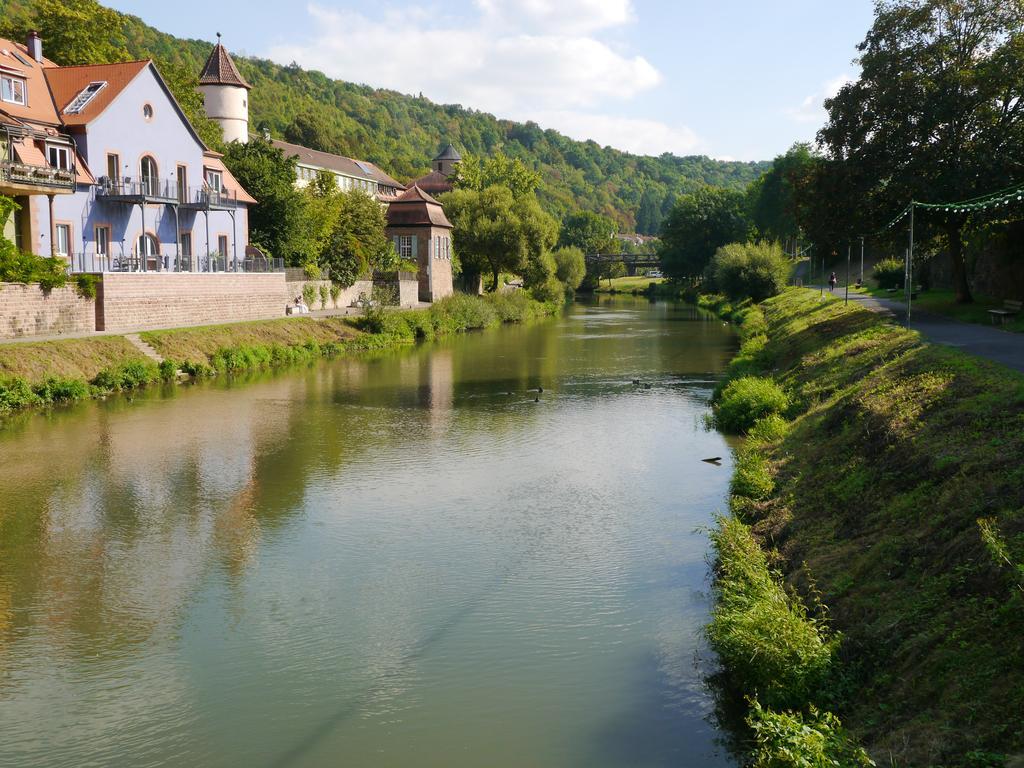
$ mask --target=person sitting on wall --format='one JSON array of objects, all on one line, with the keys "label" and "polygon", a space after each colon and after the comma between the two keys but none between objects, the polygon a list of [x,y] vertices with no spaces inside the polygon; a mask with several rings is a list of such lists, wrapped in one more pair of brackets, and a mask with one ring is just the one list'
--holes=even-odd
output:
[{"label": "person sitting on wall", "polygon": [[309,314],[310,311],[308,305],[306,305],[301,294],[295,298],[295,309],[293,314]]}]

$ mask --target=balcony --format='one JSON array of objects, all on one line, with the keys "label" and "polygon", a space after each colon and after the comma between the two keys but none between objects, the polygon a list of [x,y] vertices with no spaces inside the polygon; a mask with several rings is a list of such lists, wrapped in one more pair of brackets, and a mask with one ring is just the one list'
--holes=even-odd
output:
[{"label": "balcony", "polygon": [[63,191],[74,191],[76,183],[75,171],[45,166],[35,166],[13,161],[0,162],[0,182],[11,187],[23,187],[49,189],[59,189]]},{"label": "balcony", "polygon": [[[91,252],[71,254],[68,258],[68,272],[72,274],[89,273],[125,272],[198,272],[202,273],[235,272],[254,273],[285,272],[284,261],[280,258],[271,259],[248,247],[244,257],[234,261],[230,255],[216,252],[194,255],[169,253],[153,254],[140,258],[138,254],[133,252],[104,255]],[[176,246],[167,243],[167,250],[171,251]]]},{"label": "balcony", "polygon": [[[64,194],[73,192],[76,188],[75,153],[74,144],[70,138],[64,135],[43,135],[25,126],[1,125],[0,130],[0,193],[19,195],[24,194]],[[46,151],[56,151],[64,167],[58,167],[48,162]]]},{"label": "balcony", "polygon": [[237,193],[227,190],[216,190],[206,186],[185,188],[178,185],[176,181],[153,179],[134,180],[129,178],[113,181],[106,177],[101,177],[98,182],[96,194],[97,199],[111,202],[136,205],[148,203],[171,204],[194,210],[232,210],[238,207]]}]

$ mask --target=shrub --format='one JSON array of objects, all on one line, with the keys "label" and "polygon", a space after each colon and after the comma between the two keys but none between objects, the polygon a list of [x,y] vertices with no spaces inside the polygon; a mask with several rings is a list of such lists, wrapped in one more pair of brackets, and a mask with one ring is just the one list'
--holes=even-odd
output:
[{"label": "shrub", "polygon": [[98,275],[88,274],[79,274],[75,276],[75,285],[78,295],[84,298],[94,299],[97,294],[97,289],[100,279]]},{"label": "shrub", "polygon": [[733,495],[757,501],[768,498],[774,489],[774,482],[769,471],[767,460],[757,451],[749,448],[739,452],[735,469],[731,481],[730,491]]},{"label": "shrub", "polygon": [[530,289],[531,294],[535,300],[544,303],[563,303],[565,300],[565,287],[556,278],[552,277],[540,285],[537,285]]},{"label": "shrub", "polygon": [[787,421],[777,414],[774,413],[757,420],[748,432],[748,439],[753,442],[758,443],[770,443],[775,442],[783,438],[788,431],[789,425]]},{"label": "shrub", "polygon": [[876,263],[873,272],[873,276],[879,287],[884,289],[893,288],[899,288],[903,285],[905,276],[905,266],[903,262],[897,259],[885,259]]},{"label": "shrub", "polygon": [[180,364],[180,370],[190,376],[198,378],[199,377],[211,376],[215,374],[215,370],[210,366],[205,363],[190,361],[185,361]]},{"label": "shrub", "polygon": [[172,360],[166,359],[159,363],[159,376],[164,381],[173,381],[177,377],[178,369],[177,363]]},{"label": "shrub", "polygon": [[747,526],[734,517],[720,517],[711,537],[717,556],[716,566],[718,599],[707,629],[708,639],[732,677],[745,690],[755,693],[771,707],[802,707],[824,689],[840,639],[839,634],[830,634],[822,622],[810,617],[800,601],[789,597],[776,574],[769,570],[766,556]]},{"label": "shrub", "polygon": [[499,322],[497,314],[490,303],[477,297],[456,293],[434,303],[429,310],[434,327],[439,335],[473,329],[480,329],[494,326]]},{"label": "shrub", "polygon": [[756,744],[753,768],[831,768],[836,765],[845,768],[866,768],[876,765],[844,730],[838,718],[830,712],[822,712],[811,705],[807,714],[791,712],[775,712],[764,708],[754,698],[747,721],[753,732]]},{"label": "shrub", "polygon": [[483,299],[493,308],[501,323],[521,323],[542,316],[545,312],[545,308],[524,291],[518,290],[501,293],[494,293],[486,295]]},{"label": "shrub", "polygon": [[329,292],[332,303],[336,309],[338,305],[338,300],[342,290],[342,287],[338,283],[332,282],[330,285]]},{"label": "shrub", "polygon": [[314,304],[318,293],[316,284],[311,283],[304,283],[302,290],[302,296],[305,304],[311,308]]},{"label": "shrub", "polygon": [[319,287],[319,291],[320,303],[321,309],[326,309],[327,304],[330,293],[329,287],[325,284],[321,284]]},{"label": "shrub", "polygon": [[88,384],[84,380],[56,377],[47,377],[43,382],[32,388],[42,403],[67,403],[83,399],[89,395]]},{"label": "shrub", "polygon": [[316,263],[310,262],[303,265],[303,273],[307,280],[320,280],[323,274],[321,268]]},{"label": "shrub", "polygon": [[0,380],[0,413],[17,410],[39,404],[41,400],[26,380],[19,377],[13,377]]},{"label": "shrub", "polygon": [[91,383],[102,391],[120,391],[137,389],[159,379],[160,374],[156,365],[138,361],[131,361],[100,371]]},{"label": "shrub", "polygon": [[576,290],[582,282],[586,274],[586,263],[583,251],[579,248],[572,246],[567,246],[556,249],[552,253],[556,266],[555,277],[569,290]]},{"label": "shrub", "polygon": [[715,410],[715,422],[719,429],[736,434],[744,434],[759,420],[769,415],[783,413],[789,406],[789,400],[784,391],[771,379],[753,376],[743,376],[728,383],[722,391]]},{"label": "shrub", "polygon": [[791,269],[791,264],[778,243],[732,243],[718,249],[708,266],[709,276],[715,288],[733,299],[750,298],[757,303],[778,294],[785,288]]}]

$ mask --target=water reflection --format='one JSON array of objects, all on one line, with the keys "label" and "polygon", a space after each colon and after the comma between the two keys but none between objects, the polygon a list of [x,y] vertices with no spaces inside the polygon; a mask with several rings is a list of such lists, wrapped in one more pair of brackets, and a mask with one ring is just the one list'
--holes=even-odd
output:
[{"label": "water reflection", "polygon": [[726,328],[690,308],[635,300],[600,301],[548,322],[476,335],[366,360],[340,360],[282,374],[262,374],[79,406],[71,411],[27,419],[0,437],[4,479],[0,486],[0,765],[166,764],[333,765],[340,759],[363,765],[672,765],[725,766],[705,718],[711,707],[692,664],[705,612],[703,538],[693,532],[721,502],[729,469],[699,465],[701,455],[724,455],[719,438],[695,427],[715,374],[723,369],[734,343]]}]

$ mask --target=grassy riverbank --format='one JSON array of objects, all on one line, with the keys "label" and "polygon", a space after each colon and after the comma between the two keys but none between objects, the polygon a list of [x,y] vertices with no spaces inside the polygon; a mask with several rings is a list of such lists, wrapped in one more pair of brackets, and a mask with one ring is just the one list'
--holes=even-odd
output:
[{"label": "grassy riverbank", "polygon": [[535,301],[524,292],[478,297],[458,294],[442,300],[423,311],[375,311],[358,318],[294,318],[146,332],[139,336],[165,359],[159,366],[122,336],[115,336],[0,345],[0,416],[29,408],[64,404],[91,397],[99,397],[177,378],[180,371],[190,376],[207,376],[307,362],[325,357],[398,347],[451,334],[494,327],[503,323],[520,323],[557,313],[562,305]]},{"label": "grassy riverbank", "polygon": [[1024,377],[1009,370],[921,340],[919,336],[866,311],[794,289],[745,313],[719,306],[740,322],[744,345],[730,372],[745,383],[723,388],[719,413],[731,414],[742,431],[762,416],[738,459],[730,515],[715,534],[720,597],[709,633],[739,691],[758,700],[750,715],[763,760],[792,747],[789,738],[813,742],[843,765],[858,765],[846,734],[853,734],[880,765],[947,767],[1018,766],[1024,752],[1024,565]]}]

